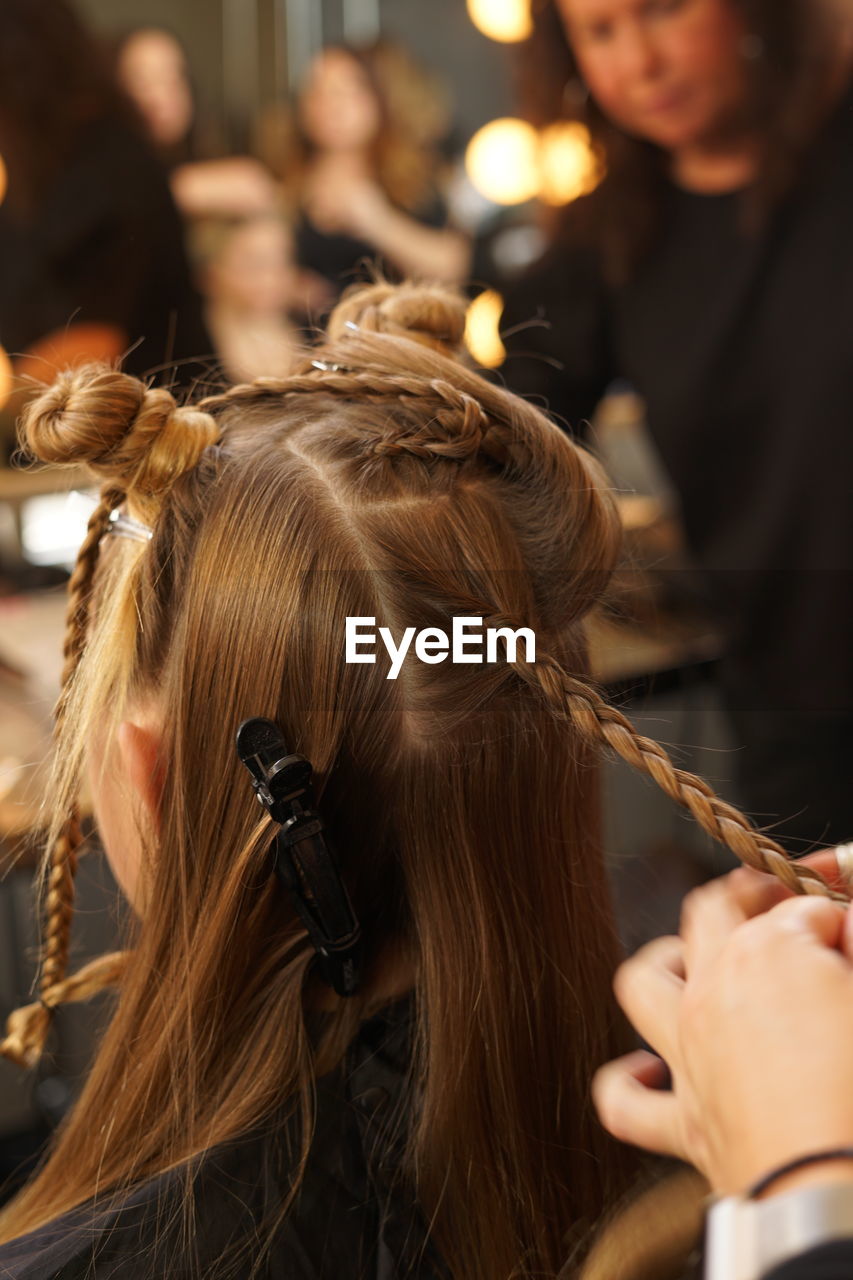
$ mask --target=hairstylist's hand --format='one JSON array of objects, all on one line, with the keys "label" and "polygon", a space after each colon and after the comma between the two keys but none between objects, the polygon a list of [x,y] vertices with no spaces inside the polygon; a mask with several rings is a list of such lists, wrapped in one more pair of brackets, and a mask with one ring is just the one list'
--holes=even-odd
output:
[{"label": "hairstylist's hand", "polygon": [[[670,1066],[673,1091],[661,1092],[662,1066],[652,1054],[636,1053],[607,1065],[595,1076],[594,1093],[601,1120],[620,1139],[687,1160],[701,1170],[720,1194],[739,1193],[768,1171],[792,1159],[814,1151],[853,1144],[853,915],[824,898],[791,896],[775,879],[742,869],[693,893],[685,902],[681,937],[656,939],[620,968],[616,977],[616,995],[637,1030]],[[832,1163],[801,1171],[787,1182],[853,1177],[853,1166]],[[808,860],[831,881],[837,871],[831,851]]]}]

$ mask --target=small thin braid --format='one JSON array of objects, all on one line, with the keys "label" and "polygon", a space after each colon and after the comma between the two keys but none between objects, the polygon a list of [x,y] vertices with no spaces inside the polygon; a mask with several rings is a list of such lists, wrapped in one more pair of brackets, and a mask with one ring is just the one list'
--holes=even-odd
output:
[{"label": "small thin braid", "polygon": [[632,767],[652,778],[669,797],[688,810],[706,832],[733,852],[742,862],[756,870],[774,875],[789,889],[798,894],[820,895],[846,902],[845,896],[830,889],[816,872],[801,863],[791,860],[778,843],[755,828],[746,816],[716,795],[708,783],[690,772],[677,768],[663,747],[653,740],[641,734],[623,713],[606,702],[589,682],[569,675],[555,658],[537,652],[536,663],[515,665],[515,669],[530,684],[537,688],[553,712],[569,721],[587,742],[607,745]]},{"label": "small thin braid", "polygon": [[[569,721],[586,741],[598,747],[603,743],[635,769],[651,778],[671,799],[688,810],[704,831],[729,849],[748,867],[774,875],[793,893],[823,896],[847,903],[847,896],[830,889],[819,875],[804,864],[792,860],[775,840],[756,829],[745,815],[719,797],[705,780],[676,766],[661,744],[641,734],[620,710],[606,702],[590,681],[570,675],[556,658],[538,649],[534,663],[517,661],[508,667],[533,688],[558,718]],[[518,630],[521,623],[503,613],[484,609],[482,600],[464,596],[453,602],[483,616],[483,628]]]},{"label": "small thin braid", "polygon": [[[8,1035],[0,1044],[0,1054],[24,1065],[32,1065],[42,1055],[54,1008],[62,1001],[69,956],[78,854],[82,839],[79,808],[75,801],[51,850],[47,871],[44,908],[44,931],[38,983],[40,1001],[11,1015],[7,1025]],[[85,646],[94,580],[102,539],[108,527],[110,514],[124,499],[125,491],[112,483],[102,488],[98,505],[92,515],[69,582],[61,691],[55,710],[55,732],[60,731],[66,712],[70,687]]]},{"label": "small thin braid", "polygon": [[453,421],[453,438],[444,441],[421,431],[411,435],[390,435],[377,441],[373,452],[380,456],[393,456],[405,452],[424,458],[433,456],[463,458],[476,455],[485,435],[496,426],[475,398],[441,378],[427,378],[403,374],[328,369],[284,378],[261,377],[252,383],[238,385],[221,394],[202,401],[199,408],[206,411],[235,402],[257,400],[269,396],[282,397],[288,395],[321,392],[364,400],[411,399],[443,406],[434,417],[445,428],[451,426],[446,411],[463,417],[460,425]]},{"label": "small thin braid", "polygon": [[61,1004],[85,1001],[120,981],[129,958],[129,952],[115,952],[96,958],[72,975],[57,983],[52,989],[49,997],[43,994],[38,1001],[15,1010],[7,1019],[7,1035],[0,1044],[0,1055],[21,1066],[29,1068],[36,1065],[42,1053],[45,1033],[54,1009]]}]

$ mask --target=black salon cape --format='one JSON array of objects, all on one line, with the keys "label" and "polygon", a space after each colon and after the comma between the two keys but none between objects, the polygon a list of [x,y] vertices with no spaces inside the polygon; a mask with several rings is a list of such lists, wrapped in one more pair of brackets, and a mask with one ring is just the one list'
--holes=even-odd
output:
[{"label": "black salon cape", "polygon": [[[618,287],[607,283],[597,255],[571,229],[509,292],[503,322],[508,357],[501,373],[510,387],[546,405],[580,434],[612,380],[626,378],[645,398],[649,429],[679,497],[689,545],[730,640],[718,674],[742,751],[737,754],[743,801],[761,822],[784,816],[798,851],[809,841],[839,842],[853,839],[853,457],[853,90],[848,89],[803,161],[798,182],[758,231],[748,231],[741,194],[703,195],[667,186],[659,235],[628,283]],[[568,216],[584,212],[580,201]]]},{"label": "black salon cape", "polygon": [[439,1280],[445,1274],[428,1241],[417,1205],[398,1180],[409,1054],[409,1005],[403,1002],[364,1024],[341,1069],[318,1083],[316,1131],[299,1200],[274,1235],[272,1245],[256,1271],[260,1251],[256,1242],[265,1221],[274,1220],[287,1193],[294,1125],[275,1121],[249,1136],[212,1151],[199,1163],[194,1185],[195,1229],[190,1253],[181,1244],[184,1219],[179,1211],[185,1171],[164,1175],[139,1187],[118,1209],[76,1211],[0,1249],[0,1280],[180,1280],[323,1280],[396,1280],[411,1276],[423,1280]]}]

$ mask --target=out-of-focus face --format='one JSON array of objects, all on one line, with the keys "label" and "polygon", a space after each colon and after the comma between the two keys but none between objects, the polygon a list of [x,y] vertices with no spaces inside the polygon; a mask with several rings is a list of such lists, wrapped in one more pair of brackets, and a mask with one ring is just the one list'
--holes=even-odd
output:
[{"label": "out-of-focus face", "polygon": [[291,234],[283,223],[273,218],[259,218],[246,223],[230,234],[209,271],[208,280],[211,297],[242,312],[258,316],[281,315],[293,302],[295,294],[296,272]]},{"label": "out-of-focus face", "polygon": [[312,64],[300,96],[299,113],[302,129],[309,140],[321,151],[357,151],[367,148],[377,136],[381,123],[380,107],[373,88],[365,72],[357,61],[341,50],[329,50],[319,55]]},{"label": "out-of-focus face", "polygon": [[672,151],[723,136],[739,121],[747,91],[747,60],[743,55],[747,31],[744,20],[733,0],[556,0],[580,72],[600,110],[623,130]]},{"label": "out-of-focus face", "polygon": [[152,29],[138,32],[129,38],[121,52],[118,65],[119,78],[123,87],[135,103],[146,123],[152,140],[159,146],[167,147],[182,142],[191,128],[194,108],[184,55],[178,43],[166,32]]}]

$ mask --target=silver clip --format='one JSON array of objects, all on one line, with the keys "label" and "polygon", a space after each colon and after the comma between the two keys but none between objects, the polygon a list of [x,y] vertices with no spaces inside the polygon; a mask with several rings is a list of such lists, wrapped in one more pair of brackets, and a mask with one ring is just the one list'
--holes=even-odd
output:
[{"label": "silver clip", "polygon": [[334,372],[345,371],[343,366],[336,363],[330,363],[322,360],[312,359],[311,364],[313,367],[321,371],[328,372]]},{"label": "silver clip", "polygon": [[146,544],[153,538],[153,530],[144,524],[115,510],[111,515],[108,530],[110,534],[121,536]]}]

